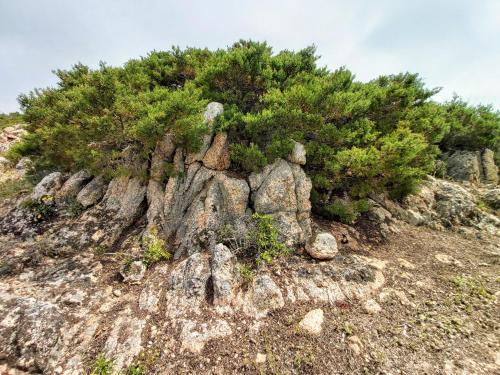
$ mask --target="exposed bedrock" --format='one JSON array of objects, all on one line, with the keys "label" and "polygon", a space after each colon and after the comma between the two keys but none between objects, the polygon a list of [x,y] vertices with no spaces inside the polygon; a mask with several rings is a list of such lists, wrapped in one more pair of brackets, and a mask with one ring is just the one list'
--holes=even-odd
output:
[{"label": "exposed bedrock", "polygon": [[[117,177],[108,182],[101,176],[90,176],[85,170],[68,177],[56,172],[48,175],[35,187],[32,199],[37,201],[44,196],[54,196],[57,207],[63,208],[67,202],[75,201],[85,212],[69,225],[53,226],[43,235],[58,246],[62,252],[69,252],[89,246],[101,246],[108,248],[115,246],[129,230],[134,230],[139,219],[143,220],[137,230],[145,227],[144,234],[154,233],[168,242],[170,249],[175,251],[175,259],[211,248],[215,245],[217,232],[222,225],[235,223],[255,212],[272,215],[282,240],[289,246],[304,245],[311,236],[310,201],[311,182],[302,169],[306,156],[304,147],[297,142],[288,160],[278,159],[258,173],[254,173],[246,178],[229,171],[230,160],[228,139],[225,133],[212,131],[204,137],[202,146],[197,153],[189,153],[176,145],[172,133],[166,133],[151,153],[148,182],[132,177]],[[2,230],[8,232],[15,226],[17,233],[27,231],[31,224],[22,214],[16,213],[20,218],[1,223]],[[210,103],[204,115],[207,124],[212,125],[216,116],[224,111],[220,103]]]}]

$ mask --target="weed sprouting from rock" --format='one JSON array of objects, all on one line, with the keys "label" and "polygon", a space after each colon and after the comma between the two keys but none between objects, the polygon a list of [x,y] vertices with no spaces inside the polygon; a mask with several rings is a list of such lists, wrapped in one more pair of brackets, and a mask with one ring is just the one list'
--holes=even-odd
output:
[{"label": "weed sprouting from rock", "polygon": [[111,375],[113,372],[114,368],[114,364],[112,360],[108,359],[105,355],[101,353],[96,359],[94,364],[90,373],[90,375]]},{"label": "weed sprouting from rock", "polygon": [[164,240],[158,237],[157,233],[154,229],[144,237],[143,241],[143,245],[145,249],[142,260],[147,267],[162,260],[167,260],[171,258],[171,254],[166,249]]}]

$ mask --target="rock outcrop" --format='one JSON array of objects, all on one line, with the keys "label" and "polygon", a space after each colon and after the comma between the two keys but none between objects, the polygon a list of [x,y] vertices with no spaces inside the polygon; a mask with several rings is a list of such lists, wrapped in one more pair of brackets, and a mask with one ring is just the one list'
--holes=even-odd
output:
[{"label": "rock outcrop", "polygon": [[[372,196],[375,202],[391,214],[391,220],[400,219],[412,225],[425,225],[437,229],[447,228],[468,234],[471,230],[484,231],[494,235],[500,235],[500,219],[495,215],[481,208],[478,199],[481,195],[475,193],[475,191],[455,182],[443,180],[428,176],[420,187],[418,192],[405,198],[401,205],[379,195]],[[495,189],[483,190],[483,197],[489,197],[492,205],[495,198]]]},{"label": "rock outcrop", "polygon": [[465,181],[473,183],[496,184],[498,183],[498,168],[495,164],[494,157],[494,152],[488,149],[481,151],[456,151],[451,154],[445,155],[445,158],[447,166],[447,174],[453,179],[459,181]]},{"label": "rock outcrop", "polygon": [[16,143],[27,133],[22,124],[18,124],[3,129],[0,133],[0,154],[7,151]]},{"label": "rock outcrop", "polygon": [[[78,222],[61,228],[51,228],[48,232],[50,242],[54,240],[61,249],[78,249],[87,246],[113,247],[121,237],[122,233],[145,214],[146,234],[152,231],[171,245],[175,250],[175,259],[208,249],[213,245],[218,231],[221,226],[235,222],[254,213],[270,214],[274,218],[281,237],[290,247],[306,243],[311,235],[310,213],[311,207],[309,199],[312,183],[300,166],[305,163],[305,148],[297,142],[288,162],[280,158],[259,173],[254,173],[246,179],[228,171],[230,164],[228,140],[225,133],[216,134],[212,132],[204,136],[202,148],[196,153],[188,153],[183,149],[175,146],[173,135],[168,133],[158,142],[152,155],[149,171],[149,180],[146,184],[136,178],[120,177],[108,182],[101,176],[92,177],[83,170],[65,180],[61,173],[55,172],[45,177],[34,189],[32,199],[38,201],[43,196],[52,196],[62,207],[69,198],[74,198],[85,211]],[[209,127],[224,109],[220,103],[210,103],[204,115]],[[17,231],[22,231],[28,224],[16,221]],[[0,224],[6,232],[12,227],[12,223]]]}]

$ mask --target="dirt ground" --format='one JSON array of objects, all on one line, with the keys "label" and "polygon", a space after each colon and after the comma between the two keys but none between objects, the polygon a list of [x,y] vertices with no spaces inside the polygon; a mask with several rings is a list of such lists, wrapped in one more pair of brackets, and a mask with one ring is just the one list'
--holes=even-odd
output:
[{"label": "dirt ground", "polygon": [[[148,344],[140,359],[145,365],[145,372],[136,374],[430,374],[500,374],[500,314],[498,302],[500,295],[500,245],[497,238],[482,235],[474,239],[449,231],[440,231],[398,223],[399,232],[382,241],[369,227],[356,228],[361,235],[356,242],[352,237],[349,244],[338,253],[340,257],[365,256],[375,258],[385,277],[385,284],[372,298],[381,308],[379,312],[369,311],[364,301],[350,300],[333,305],[318,305],[307,303],[288,305],[261,320],[259,331],[244,315],[232,335],[220,340],[210,341],[199,356],[180,350],[176,344],[157,338]],[[114,257],[101,259],[106,276],[102,283],[121,287],[124,294],[137,295],[140,289],[136,286],[127,287],[116,278],[121,259]],[[322,334],[316,336],[305,334],[297,325],[307,312],[316,308],[322,308],[325,316]],[[277,280],[295,263],[300,264],[300,255],[292,255],[288,258],[281,259],[271,266],[271,272]],[[342,234],[353,229],[336,223],[318,223],[333,231],[340,243]],[[94,336],[95,352],[86,353],[90,365],[103,346],[104,333]],[[111,310],[110,318],[117,317]]]},{"label": "dirt ground", "polygon": [[[429,229],[401,224],[400,231],[382,243],[366,245],[365,254],[385,262],[384,272],[386,284],[374,298],[382,308],[379,313],[368,313],[359,301],[350,301],[332,306],[292,305],[272,314],[262,322],[262,327],[256,336],[243,320],[239,333],[206,346],[201,356],[172,356],[172,364],[178,373],[253,374],[500,374],[500,340],[499,334],[500,313],[497,299],[500,294],[500,250],[495,238],[467,239],[454,232],[439,232]],[[296,325],[307,312],[316,307],[322,308],[325,314],[323,332],[318,336],[305,335]],[[267,356],[264,363],[257,363],[256,358],[258,354]],[[276,264],[275,273],[287,265]],[[156,374],[155,365],[150,370]]]}]

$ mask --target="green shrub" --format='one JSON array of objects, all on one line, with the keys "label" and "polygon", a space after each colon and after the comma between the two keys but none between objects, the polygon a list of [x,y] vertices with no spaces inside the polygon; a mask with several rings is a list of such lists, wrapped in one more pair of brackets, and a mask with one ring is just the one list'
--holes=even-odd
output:
[{"label": "green shrub", "polygon": [[94,364],[91,370],[91,375],[111,375],[113,372],[114,368],[114,364],[112,360],[108,359],[103,355],[105,354],[99,354],[99,355],[96,359]]},{"label": "green shrub", "polygon": [[21,114],[17,112],[13,112],[8,114],[4,113],[0,113],[0,131],[7,127],[18,124],[23,123],[23,119]]},{"label": "green shrub", "polygon": [[241,277],[243,281],[243,283],[247,284],[251,284],[253,282],[254,278],[254,274],[251,267],[248,265],[239,263],[238,265],[238,269]]},{"label": "green shrub", "polygon": [[[424,176],[435,171],[435,161],[441,152],[464,148],[478,150],[487,147],[495,151],[500,162],[500,114],[490,106],[471,106],[457,97],[443,105],[431,100],[439,90],[427,88],[417,74],[407,73],[383,76],[368,82],[359,82],[349,70],[342,68],[332,71],[318,67],[314,46],[297,52],[283,51],[276,53],[264,42],[240,41],[226,49],[212,52],[205,49],[174,49],[164,52],[154,52],[143,58],[131,60],[122,67],[101,66],[94,70],[79,63],[67,71],[56,71],[58,87],[37,90],[19,98],[29,133],[7,154],[11,160],[30,155],[37,170],[47,170],[54,167],[70,171],[86,168],[89,172],[138,174],[145,179],[149,176],[142,166],[147,164],[158,140],[168,131],[173,133],[177,145],[192,151],[200,147],[203,137],[209,130],[201,115],[207,103],[215,100],[224,104],[225,112],[215,120],[215,130],[227,132],[231,146],[232,169],[246,173],[257,171],[274,160],[288,155],[295,141],[303,143],[307,150],[307,162],[304,168],[313,181],[314,211],[326,214],[337,211],[349,221],[360,213],[355,202],[364,200],[371,192],[386,193],[397,200],[414,191]],[[336,202],[339,198],[352,202],[348,209],[342,209]]]},{"label": "green shrub", "polygon": [[255,228],[248,234],[252,242],[256,245],[257,255],[256,260],[257,264],[262,263],[271,263],[276,257],[288,254],[289,250],[285,245],[279,241],[279,234],[277,229],[274,224],[274,219],[270,215],[254,213],[251,218],[255,223]]},{"label": "green shrub", "polygon": [[329,204],[323,208],[323,215],[332,219],[336,219],[342,222],[347,224],[351,224],[355,222],[360,214],[368,211],[370,207],[369,203],[365,200],[353,201],[348,201],[341,199],[336,198],[333,203]]},{"label": "green shrub", "polygon": [[231,160],[235,168],[242,171],[247,172],[257,172],[261,170],[267,163],[267,159],[257,146],[253,144],[247,147],[241,144],[235,144],[231,149]]},{"label": "green shrub", "polygon": [[149,266],[162,260],[167,260],[171,258],[171,254],[166,250],[164,241],[158,237],[156,232],[152,230],[152,232],[146,235],[143,241],[143,244],[145,248],[143,255],[143,261],[145,265],[149,267]]}]

